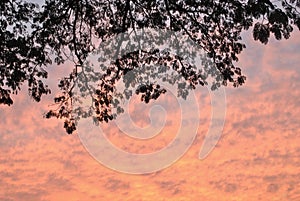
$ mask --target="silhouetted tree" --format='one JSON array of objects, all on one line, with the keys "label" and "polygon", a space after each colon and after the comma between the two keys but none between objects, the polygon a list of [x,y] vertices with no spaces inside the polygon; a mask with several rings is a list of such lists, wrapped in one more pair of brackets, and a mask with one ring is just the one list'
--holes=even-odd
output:
[{"label": "silhouetted tree", "polygon": [[[183,80],[172,77],[165,81],[178,85],[179,95],[183,97],[187,95],[185,88],[194,89],[198,84],[205,85],[207,74],[214,74],[210,71],[205,72],[195,68],[181,57],[155,48],[135,51],[123,55],[111,62],[109,66],[104,66],[101,73],[95,72],[86,59],[96,46],[95,40],[103,42],[122,33],[149,28],[168,30],[184,34],[194,43],[201,47],[207,54],[206,62],[212,62],[222,77],[215,75],[216,80],[213,89],[229,83],[236,87],[242,85],[246,79],[239,68],[233,63],[239,60],[237,56],[245,48],[241,36],[242,31],[247,30],[253,26],[253,38],[266,45],[272,33],[278,41],[283,38],[288,39],[295,26],[300,30],[299,0],[280,0],[272,2],[268,0],[168,0],[115,0],[111,1],[89,0],[46,0],[41,7],[28,1],[14,0],[1,0],[0,5],[0,104],[13,105],[11,94],[16,93],[20,90],[21,85],[27,82],[30,96],[36,101],[40,101],[42,95],[50,93],[50,89],[45,85],[43,80],[47,77],[46,67],[52,63],[61,64],[68,60],[73,61],[75,70],[67,77],[61,79],[59,86],[63,93],[54,100],[59,108],[50,111],[46,114],[46,118],[55,117],[65,119],[65,127],[68,133],[72,133],[76,129],[75,123],[80,117],[74,118],[72,114],[72,102],[74,98],[74,83],[79,82],[82,92],[88,92],[93,98],[92,110],[77,109],[81,117],[94,116],[96,122],[108,121],[116,117],[111,111],[109,107],[116,106],[118,113],[123,111],[119,108],[114,86],[119,79],[134,70],[147,73],[145,69],[141,71],[144,66],[158,64],[167,68],[166,70],[156,69],[148,71],[149,74],[164,75],[169,68],[178,74]],[[150,99],[156,99],[166,90],[152,83],[136,86],[125,82],[126,87],[136,87],[135,92],[142,95],[142,101],[149,102]],[[97,89],[93,88],[87,81],[98,80],[101,78]],[[132,90],[126,89],[123,94],[127,98],[132,95]],[[138,78],[131,78],[133,81]],[[136,72],[135,76],[140,74]]]}]

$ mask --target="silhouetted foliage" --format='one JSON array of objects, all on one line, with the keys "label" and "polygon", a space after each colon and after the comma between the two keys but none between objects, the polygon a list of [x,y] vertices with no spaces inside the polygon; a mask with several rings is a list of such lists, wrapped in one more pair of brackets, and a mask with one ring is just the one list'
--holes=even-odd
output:
[{"label": "silhouetted foliage", "polygon": [[[50,93],[50,89],[43,83],[47,76],[47,66],[53,63],[61,64],[68,60],[74,61],[75,70],[68,77],[62,78],[59,84],[62,94],[54,99],[58,109],[49,111],[46,115],[47,118],[54,117],[65,119],[65,126],[67,133],[72,133],[76,128],[75,124],[79,117],[74,118],[72,114],[74,97],[74,83],[78,81],[82,93],[86,92],[93,97],[92,109],[85,110],[78,108],[81,117],[94,116],[96,123],[111,120],[116,116],[109,108],[113,106],[117,108],[117,113],[122,112],[122,108],[118,107],[118,97],[123,96],[116,94],[114,86],[122,77],[133,71],[135,76],[147,71],[140,69],[150,65],[166,66],[158,69],[149,68],[148,73],[163,78],[166,71],[171,70],[177,72],[170,78],[165,77],[166,82],[178,84],[178,95],[184,98],[188,93],[185,89],[194,89],[198,84],[205,85],[207,74],[214,74],[210,71],[205,72],[195,68],[181,57],[155,48],[136,51],[123,55],[102,68],[102,72],[94,72],[93,68],[88,66],[87,58],[96,47],[96,40],[103,42],[122,33],[148,28],[167,30],[184,34],[207,53],[207,62],[212,62],[222,77],[215,75],[216,83],[211,87],[214,89],[230,83],[236,87],[242,85],[246,78],[235,64],[238,60],[237,56],[246,46],[242,42],[241,33],[253,26],[253,38],[264,44],[268,43],[271,34],[277,39],[288,39],[295,26],[300,30],[299,0],[281,0],[272,2],[268,0],[220,0],[216,1],[208,0],[115,0],[111,1],[91,0],[46,0],[42,6],[19,0],[0,0],[0,104],[12,105],[13,101],[10,95],[18,92],[22,84],[27,83],[30,96],[36,101],[40,101],[42,95]],[[142,101],[147,103],[152,99],[156,99],[166,90],[152,82],[135,86],[137,77],[133,77],[122,94],[127,98],[135,94],[141,94]],[[93,88],[86,80],[92,81],[100,79],[98,89]],[[182,78],[174,79],[176,73]]]}]

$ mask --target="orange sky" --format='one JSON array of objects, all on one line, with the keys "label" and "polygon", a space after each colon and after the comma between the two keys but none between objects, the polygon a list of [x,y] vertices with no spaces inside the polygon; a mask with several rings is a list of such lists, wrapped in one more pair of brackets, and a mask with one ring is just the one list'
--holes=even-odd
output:
[{"label": "orange sky", "polygon": [[[34,103],[27,97],[25,92],[16,98],[14,106],[9,108],[0,106],[0,179],[0,200],[7,201],[15,200],[46,201],[52,201],[67,200],[71,201],[118,200],[140,201],[165,200],[217,201],[262,200],[283,200],[300,201],[300,195],[300,65],[300,33],[295,32],[290,40],[277,42],[273,40],[267,46],[261,45],[250,38],[246,37],[249,41],[246,49],[241,56],[240,62],[247,77],[246,85],[237,89],[227,88],[227,112],[225,125],[222,137],[215,149],[203,160],[198,160],[198,154],[209,124],[209,116],[211,109],[209,105],[210,100],[207,92],[204,88],[197,91],[200,107],[200,124],[196,140],[187,153],[170,167],[153,174],[133,175],[116,172],[103,166],[90,156],[80,141],[78,135],[66,135],[62,127],[62,122],[55,120],[47,120],[41,118],[51,97],[47,97],[40,103]],[[159,135],[142,143],[125,137],[115,129],[111,129],[110,138],[113,143],[121,148],[141,153],[145,153],[164,147],[174,136],[178,121],[172,115],[166,118],[172,123]]]}]

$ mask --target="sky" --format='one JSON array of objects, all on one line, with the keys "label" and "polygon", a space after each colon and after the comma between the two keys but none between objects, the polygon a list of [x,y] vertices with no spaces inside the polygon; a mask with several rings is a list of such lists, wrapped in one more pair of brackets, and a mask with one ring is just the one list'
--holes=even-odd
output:
[{"label": "sky", "polygon": [[[253,201],[262,200],[295,201],[300,200],[300,86],[300,33],[295,31],[289,40],[277,41],[273,40],[267,45],[262,45],[258,42],[253,41],[249,34],[244,34],[244,39],[247,43],[247,47],[240,57],[239,64],[247,77],[246,84],[239,88],[226,87],[226,112],[225,123],[221,138],[215,148],[206,158],[199,160],[199,151],[209,127],[211,108],[209,94],[205,88],[197,89],[196,94],[199,106],[199,125],[196,138],[188,151],[178,160],[168,167],[157,172],[139,175],[128,174],[113,170],[103,165],[92,157],[81,142],[78,134],[67,135],[63,129],[63,122],[55,119],[42,119],[43,115],[55,94],[46,97],[39,103],[35,103],[28,97],[25,89],[16,97],[14,105],[10,107],[0,106],[0,201],[26,200],[35,201],[51,201],[68,200],[72,201],[113,200],[145,201],[182,200],[234,201],[245,200]],[[155,137],[145,140],[136,140],[128,137],[117,128],[107,126],[105,131],[109,140],[121,149],[136,153],[149,153],[163,148],[173,139],[180,123],[178,109],[173,109],[167,115],[165,128]],[[145,105],[133,104],[130,109],[133,120],[139,126],[149,125],[148,110]],[[62,66],[50,69],[50,79],[57,80],[57,76],[67,72]],[[169,99],[166,95],[161,101]],[[54,89],[56,84],[49,83]]]}]

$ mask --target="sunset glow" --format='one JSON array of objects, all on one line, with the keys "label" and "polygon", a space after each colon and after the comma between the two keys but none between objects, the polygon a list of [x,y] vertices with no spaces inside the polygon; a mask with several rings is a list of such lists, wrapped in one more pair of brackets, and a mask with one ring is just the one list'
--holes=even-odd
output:
[{"label": "sunset glow", "polygon": [[[151,201],[155,200],[194,201],[258,201],[300,201],[300,50],[300,32],[294,32],[288,41],[277,41],[273,40],[266,46],[252,40],[251,36],[245,35],[248,46],[240,57],[240,64],[247,78],[245,86],[234,88],[230,87],[226,88],[227,109],[225,124],[221,138],[214,150],[203,160],[198,159],[200,149],[209,126],[211,109],[209,94],[205,88],[196,89],[196,93],[200,109],[199,126],[196,139],[191,147],[183,157],[167,168],[155,173],[140,175],[132,175],[118,172],[105,167],[95,160],[83,146],[77,134],[67,135],[63,129],[62,121],[54,119],[43,119],[42,115],[47,109],[53,98],[53,94],[44,98],[41,103],[35,103],[28,98],[25,90],[15,98],[15,104],[11,107],[0,106],[0,179],[0,200],[7,201],[17,200],[40,201],[58,201],[62,200],[79,201],[109,200],[114,201]],[[135,140],[124,135],[115,127],[110,127],[105,130],[110,141],[121,149],[136,153],[148,153],[165,147],[174,137],[179,123],[180,113],[175,109],[166,114],[166,127],[156,136],[148,140]],[[150,122],[147,118],[148,111],[144,110],[145,104],[130,107],[132,118],[138,126],[145,126]],[[58,71],[51,70],[51,77],[60,76],[62,69],[57,67]]]}]

